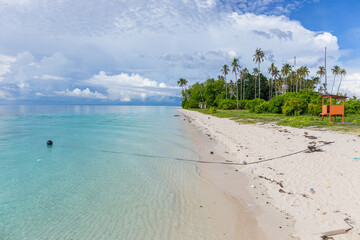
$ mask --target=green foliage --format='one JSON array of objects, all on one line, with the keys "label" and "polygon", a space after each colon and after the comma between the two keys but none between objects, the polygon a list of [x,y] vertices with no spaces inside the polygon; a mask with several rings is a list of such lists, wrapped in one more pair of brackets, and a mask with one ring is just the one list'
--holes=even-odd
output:
[{"label": "green foliage", "polygon": [[360,114],[360,100],[353,99],[349,99],[349,100],[345,102],[345,114]]},{"label": "green foliage", "polygon": [[293,116],[300,115],[300,101],[296,100],[291,100],[286,102],[282,108],[282,113],[287,116]]},{"label": "green foliage", "polygon": [[226,99],[224,99],[220,101],[218,107],[224,110],[236,109],[236,103],[237,105],[236,100]]},{"label": "green foliage", "polygon": [[314,116],[318,116],[321,111],[322,111],[321,106],[311,103],[309,103],[308,106],[308,113],[314,115]]},{"label": "green foliage", "polygon": [[267,101],[263,100],[264,99],[254,99],[252,100],[247,101],[245,108],[246,109],[250,111],[251,112],[255,112],[257,106]]},{"label": "green foliage", "polygon": [[215,107],[210,107],[209,113],[212,114],[216,113],[217,111]]}]

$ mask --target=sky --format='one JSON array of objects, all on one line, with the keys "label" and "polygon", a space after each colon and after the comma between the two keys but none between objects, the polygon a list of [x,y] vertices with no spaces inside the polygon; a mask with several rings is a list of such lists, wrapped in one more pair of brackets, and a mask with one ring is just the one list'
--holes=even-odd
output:
[{"label": "sky", "polygon": [[[252,0],[76,0],[0,0],[0,104],[92,104],[179,105],[181,97],[181,88],[177,86],[177,80],[185,77],[190,85],[198,81],[203,81],[210,77],[218,78],[222,65],[230,64],[233,58],[239,58],[240,66],[254,69],[253,55],[257,47],[266,53],[266,60],[261,66],[261,70],[266,76],[268,67],[273,61],[279,69],[285,63],[293,64],[294,55],[297,59],[296,66],[307,65],[314,77],[319,66],[324,64],[324,48],[327,47],[328,85],[332,86],[334,79],[330,69],[336,64],[348,71],[341,85],[341,91],[351,96],[360,96],[360,18],[356,18],[360,4],[359,0]],[[338,86],[340,79],[336,78],[334,86]],[[234,76],[230,74],[226,77],[233,80]]]}]

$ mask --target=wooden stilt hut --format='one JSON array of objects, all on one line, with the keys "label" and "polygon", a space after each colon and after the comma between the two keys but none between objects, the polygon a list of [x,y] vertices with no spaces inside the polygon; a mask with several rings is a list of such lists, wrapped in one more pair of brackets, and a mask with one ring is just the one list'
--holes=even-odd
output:
[{"label": "wooden stilt hut", "polygon": [[348,97],[328,94],[326,95],[322,95],[322,112],[320,113],[320,117],[321,115],[323,120],[325,116],[329,116],[329,122],[331,122],[331,117],[334,116],[336,123],[336,116],[342,116],[342,122],[344,122],[345,99]]}]

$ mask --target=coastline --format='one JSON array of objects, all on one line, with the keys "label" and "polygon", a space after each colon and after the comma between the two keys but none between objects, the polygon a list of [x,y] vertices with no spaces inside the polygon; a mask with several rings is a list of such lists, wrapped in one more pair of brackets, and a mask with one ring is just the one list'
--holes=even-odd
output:
[{"label": "coastline", "polygon": [[[205,164],[199,163],[200,176],[207,180],[226,193],[238,200],[245,212],[245,216],[255,219],[252,223],[256,232],[260,232],[267,239],[319,239],[326,232],[347,229],[347,233],[334,236],[334,239],[358,239],[360,231],[357,222],[360,215],[360,205],[354,200],[360,193],[358,186],[360,178],[356,172],[360,162],[355,160],[360,148],[359,138],[354,136],[335,132],[292,128],[273,125],[241,125],[229,119],[223,119],[188,110],[181,109],[178,111],[188,118],[190,123],[210,141],[204,144],[194,140],[202,152],[202,156],[211,159],[216,155],[230,162],[241,163],[245,160],[248,165],[236,166]],[[308,153],[304,152],[275,160],[256,164],[251,164],[260,160],[281,156],[305,149],[311,145],[315,147],[313,152]],[[323,145],[321,143],[334,141],[334,143]],[[310,192],[309,188],[314,188],[314,195]],[[208,154],[211,150],[216,154]],[[353,228],[349,231],[350,223]]]},{"label": "coastline", "polygon": [[[274,209],[270,207],[262,207],[256,204],[255,197],[251,192],[248,186],[249,181],[246,175],[242,173],[235,167],[218,164],[197,163],[197,169],[198,175],[212,186],[219,190],[225,195],[236,210],[236,222],[237,229],[226,228],[227,236],[234,236],[232,239],[267,240],[276,239],[286,239],[293,230],[291,226],[286,224],[286,219]],[[202,160],[213,162],[223,162],[226,160],[224,153],[225,146],[205,134],[197,126],[192,124],[188,116],[181,111],[181,117],[184,121],[185,130],[189,133]],[[231,219],[218,219],[221,221],[225,221],[225,225],[230,226]],[[218,209],[215,211],[222,211],[222,209]],[[210,153],[212,150],[213,154]]]}]

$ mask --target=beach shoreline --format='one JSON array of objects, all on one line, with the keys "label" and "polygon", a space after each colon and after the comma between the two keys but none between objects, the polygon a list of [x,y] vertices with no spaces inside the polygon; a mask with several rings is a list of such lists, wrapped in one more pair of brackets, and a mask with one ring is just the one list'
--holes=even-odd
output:
[{"label": "beach shoreline", "polygon": [[[178,109],[195,128],[214,143],[207,147],[230,163],[248,163],[242,166],[217,166],[206,164],[198,164],[200,175],[228,194],[236,198],[255,220],[253,224],[265,234],[267,239],[320,239],[325,232],[346,230],[345,234],[334,235],[335,240],[350,239],[359,239],[360,235],[357,216],[360,216],[360,206],[355,200],[360,191],[357,187],[360,183],[360,179],[355,169],[360,163],[354,158],[360,149],[359,138],[355,136],[334,132],[283,127],[272,124],[266,125],[241,125],[229,119],[223,119],[193,111]],[[256,162],[276,157],[276,161]],[[204,157],[209,149],[205,149],[203,155]],[[295,152],[299,153],[284,157]],[[305,151],[310,146],[310,152]],[[209,159],[213,154],[207,154]]]},{"label": "beach shoreline", "polygon": [[[236,239],[264,240],[269,239],[286,239],[293,230],[291,225],[286,226],[286,221],[283,216],[270,207],[261,207],[256,204],[255,198],[248,187],[249,180],[246,175],[240,172],[236,167],[217,164],[197,163],[197,171],[199,176],[213,186],[222,191],[237,210],[237,222],[238,229],[227,229],[228,235],[238,236]],[[226,158],[224,154],[224,146],[205,134],[197,126],[193,125],[187,115],[181,115],[185,129],[189,134],[195,144],[195,148],[198,152],[201,160],[213,162],[224,162]],[[262,227],[258,226],[262,223]],[[229,179],[231,182],[229,185]]]}]

